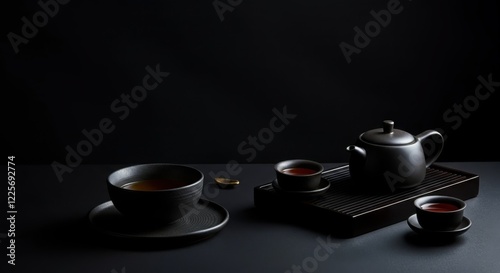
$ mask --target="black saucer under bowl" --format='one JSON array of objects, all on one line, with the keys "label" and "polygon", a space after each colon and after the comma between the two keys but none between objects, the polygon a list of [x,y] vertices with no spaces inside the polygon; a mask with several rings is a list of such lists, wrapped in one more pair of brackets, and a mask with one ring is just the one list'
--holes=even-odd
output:
[{"label": "black saucer under bowl", "polygon": [[172,223],[168,224],[158,225],[146,224],[139,219],[133,219],[126,217],[117,210],[111,200],[97,206],[88,213],[88,221],[92,228],[102,235],[123,240],[131,239],[135,242],[160,242],[164,245],[175,244],[194,243],[208,238],[214,235],[222,229],[227,223],[229,218],[229,214],[227,210],[221,206],[213,202],[207,200],[201,199],[197,206],[193,207],[193,211],[187,211],[184,217]]},{"label": "black saucer under bowl", "polygon": [[330,187],[330,182],[326,179],[321,177],[321,181],[318,188],[313,190],[299,190],[295,191],[285,190],[281,188],[277,179],[273,180],[272,185],[275,190],[279,193],[290,197],[299,198],[307,198],[316,197],[321,195],[327,191]]},{"label": "black saucer under bowl", "polygon": [[434,230],[424,229],[419,223],[416,214],[414,214],[408,218],[407,222],[411,229],[417,233],[427,236],[438,238],[450,238],[458,236],[466,232],[470,227],[472,223],[471,220],[464,216],[460,225],[456,228],[452,230]]}]

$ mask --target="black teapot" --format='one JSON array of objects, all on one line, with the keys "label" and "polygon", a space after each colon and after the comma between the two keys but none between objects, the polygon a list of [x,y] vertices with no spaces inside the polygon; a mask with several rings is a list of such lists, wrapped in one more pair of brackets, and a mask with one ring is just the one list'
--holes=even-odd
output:
[{"label": "black teapot", "polygon": [[[401,189],[406,189],[415,187],[421,184],[425,177],[427,167],[434,163],[441,153],[443,149],[444,139],[440,133],[434,130],[427,130],[415,136],[402,130],[394,129],[394,122],[391,120],[384,120],[382,128],[372,129],[361,134],[354,145],[347,146],[347,150],[350,154],[349,163],[349,167],[351,178],[361,183],[361,187],[371,190],[377,189],[395,191]],[[423,141],[433,141],[432,149],[424,149]]]}]

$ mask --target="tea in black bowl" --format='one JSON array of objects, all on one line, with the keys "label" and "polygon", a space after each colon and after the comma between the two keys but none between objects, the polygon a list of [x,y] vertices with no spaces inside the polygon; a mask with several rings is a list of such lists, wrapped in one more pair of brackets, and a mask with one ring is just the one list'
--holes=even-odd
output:
[{"label": "tea in black bowl", "polygon": [[317,170],[306,168],[295,167],[293,168],[287,168],[282,170],[282,172],[286,174],[299,175],[308,175],[313,174],[317,172]]},{"label": "tea in black bowl", "polygon": [[120,187],[125,189],[141,191],[152,191],[165,190],[183,187],[190,184],[183,181],[167,179],[151,179],[147,180],[141,180],[127,183]]},{"label": "tea in black bowl", "polygon": [[459,207],[453,204],[447,203],[426,203],[421,206],[422,209],[427,211],[436,212],[447,212],[454,211],[459,209]]}]

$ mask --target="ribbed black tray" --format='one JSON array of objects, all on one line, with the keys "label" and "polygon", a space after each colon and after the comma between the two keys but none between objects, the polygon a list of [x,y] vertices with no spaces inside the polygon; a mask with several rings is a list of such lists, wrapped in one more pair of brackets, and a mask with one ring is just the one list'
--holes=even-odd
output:
[{"label": "ribbed black tray", "polygon": [[479,192],[479,176],[474,174],[434,164],[428,167],[425,180],[418,187],[389,194],[378,194],[360,193],[355,189],[355,185],[350,178],[348,165],[324,171],[323,177],[330,182],[330,187],[326,193],[311,199],[300,199],[288,197],[275,191],[271,183],[267,183],[254,188],[254,205],[264,213],[270,213],[276,216],[284,216],[304,224],[328,229],[334,235],[341,237],[354,237],[405,220],[415,212],[413,201],[420,196],[429,195],[447,195],[466,200],[477,196]]}]

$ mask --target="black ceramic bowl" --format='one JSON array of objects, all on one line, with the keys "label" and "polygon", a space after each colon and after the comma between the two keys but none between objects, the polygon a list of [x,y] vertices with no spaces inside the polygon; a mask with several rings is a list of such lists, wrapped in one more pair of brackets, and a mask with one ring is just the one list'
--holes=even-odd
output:
[{"label": "black ceramic bowl", "polygon": [[426,196],[418,198],[414,201],[417,219],[419,223],[424,229],[446,231],[452,230],[458,227],[461,223],[463,218],[463,214],[466,204],[463,200],[449,196],[434,195],[430,196]]},{"label": "black ceramic bowl", "polygon": [[276,178],[280,188],[287,191],[309,191],[318,189],[324,169],[323,165],[314,161],[303,159],[292,159],[277,163],[274,167],[276,174]]},{"label": "black ceramic bowl", "polygon": [[[107,181],[108,192],[111,200],[118,211],[127,216],[137,218],[137,220],[147,223],[169,223],[179,219],[184,215],[189,213],[190,208],[194,209],[200,199],[203,185],[204,176],[202,172],[192,167],[181,165],[161,163],[152,163],[126,167],[115,171],[108,176]],[[147,188],[137,186],[131,187],[129,186],[138,181],[147,181],[149,187]]]}]

